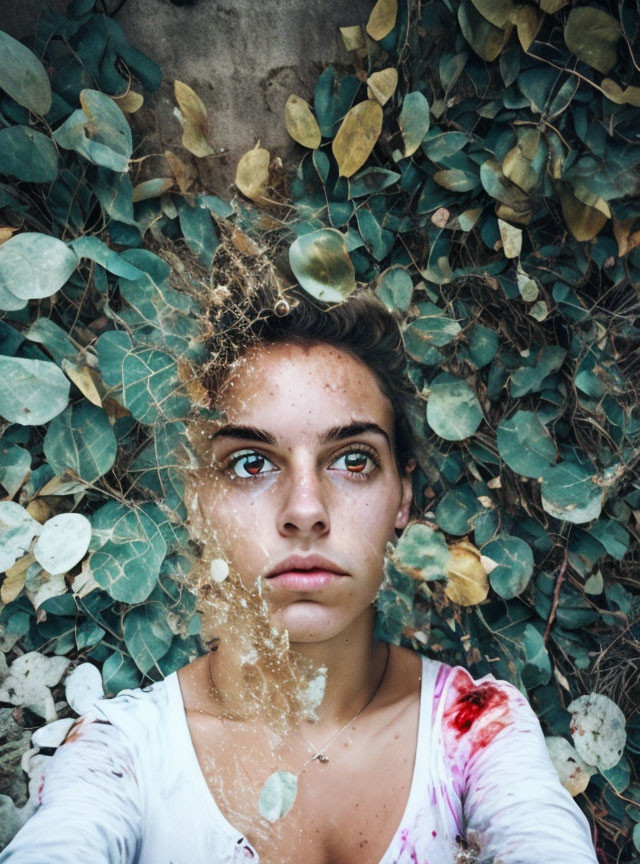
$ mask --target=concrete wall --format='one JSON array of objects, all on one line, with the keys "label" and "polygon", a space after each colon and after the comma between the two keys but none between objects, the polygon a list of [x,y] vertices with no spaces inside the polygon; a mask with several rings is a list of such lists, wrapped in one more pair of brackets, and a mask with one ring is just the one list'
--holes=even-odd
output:
[{"label": "concrete wall", "polygon": [[[314,81],[322,67],[330,63],[349,64],[351,59],[343,47],[338,27],[366,22],[374,0],[352,0],[337,2],[326,0],[197,0],[192,5],[174,6],[167,0],[128,0],[116,16],[131,42],[158,62],[166,77],[162,89],[151,102],[156,117],[141,115],[147,137],[142,152],[161,152],[167,145],[179,152],[181,130],[173,111],[172,81],[176,78],[192,86],[207,105],[210,121],[210,141],[217,155],[198,162],[201,179],[212,191],[224,192],[232,180],[238,158],[258,141],[287,164],[296,160],[303,151],[291,141],[284,128],[284,104],[292,91],[308,99],[312,95]],[[20,37],[31,32],[43,0],[0,0],[0,27]],[[109,8],[114,9],[118,0],[104,0]],[[58,9],[65,7],[65,0],[53,0]]]}]

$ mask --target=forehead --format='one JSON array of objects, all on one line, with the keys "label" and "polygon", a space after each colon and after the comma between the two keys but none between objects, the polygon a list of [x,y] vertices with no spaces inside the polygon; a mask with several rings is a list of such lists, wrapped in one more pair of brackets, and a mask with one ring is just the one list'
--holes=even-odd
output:
[{"label": "forehead", "polygon": [[277,431],[280,427],[286,432],[294,421],[297,427],[315,427],[319,431],[342,423],[347,424],[355,419],[375,422],[391,433],[393,426],[393,412],[390,402],[383,393],[373,372],[361,361],[345,350],[323,343],[304,345],[282,343],[268,346],[252,347],[233,364],[217,400],[217,406],[221,408],[230,422],[247,422]]}]

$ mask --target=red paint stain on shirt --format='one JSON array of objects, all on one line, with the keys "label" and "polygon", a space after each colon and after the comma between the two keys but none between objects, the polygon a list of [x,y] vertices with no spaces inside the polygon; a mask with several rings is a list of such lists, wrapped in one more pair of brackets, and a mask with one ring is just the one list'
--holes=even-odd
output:
[{"label": "red paint stain on shirt", "polygon": [[479,749],[486,747],[501,730],[511,723],[507,692],[490,682],[486,682],[479,685],[465,684],[460,685],[457,699],[444,715],[445,721],[454,732],[458,738],[470,732],[473,737],[472,754]]}]

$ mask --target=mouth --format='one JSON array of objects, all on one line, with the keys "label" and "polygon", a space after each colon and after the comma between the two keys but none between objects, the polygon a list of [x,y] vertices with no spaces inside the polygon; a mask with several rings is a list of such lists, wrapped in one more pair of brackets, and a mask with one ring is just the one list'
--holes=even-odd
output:
[{"label": "mouth", "polygon": [[293,556],[280,563],[265,577],[270,585],[295,591],[314,591],[331,584],[349,574],[333,562],[320,556]]}]

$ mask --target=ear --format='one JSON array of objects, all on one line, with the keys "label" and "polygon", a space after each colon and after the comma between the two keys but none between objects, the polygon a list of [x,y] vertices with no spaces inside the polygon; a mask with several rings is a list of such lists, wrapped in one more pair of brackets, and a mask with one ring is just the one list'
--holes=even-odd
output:
[{"label": "ear", "polygon": [[410,511],[413,494],[411,475],[416,466],[415,460],[411,460],[407,465],[404,473],[401,478],[402,492],[400,504],[397,512],[395,526],[396,530],[403,530],[406,526],[409,520]]}]

